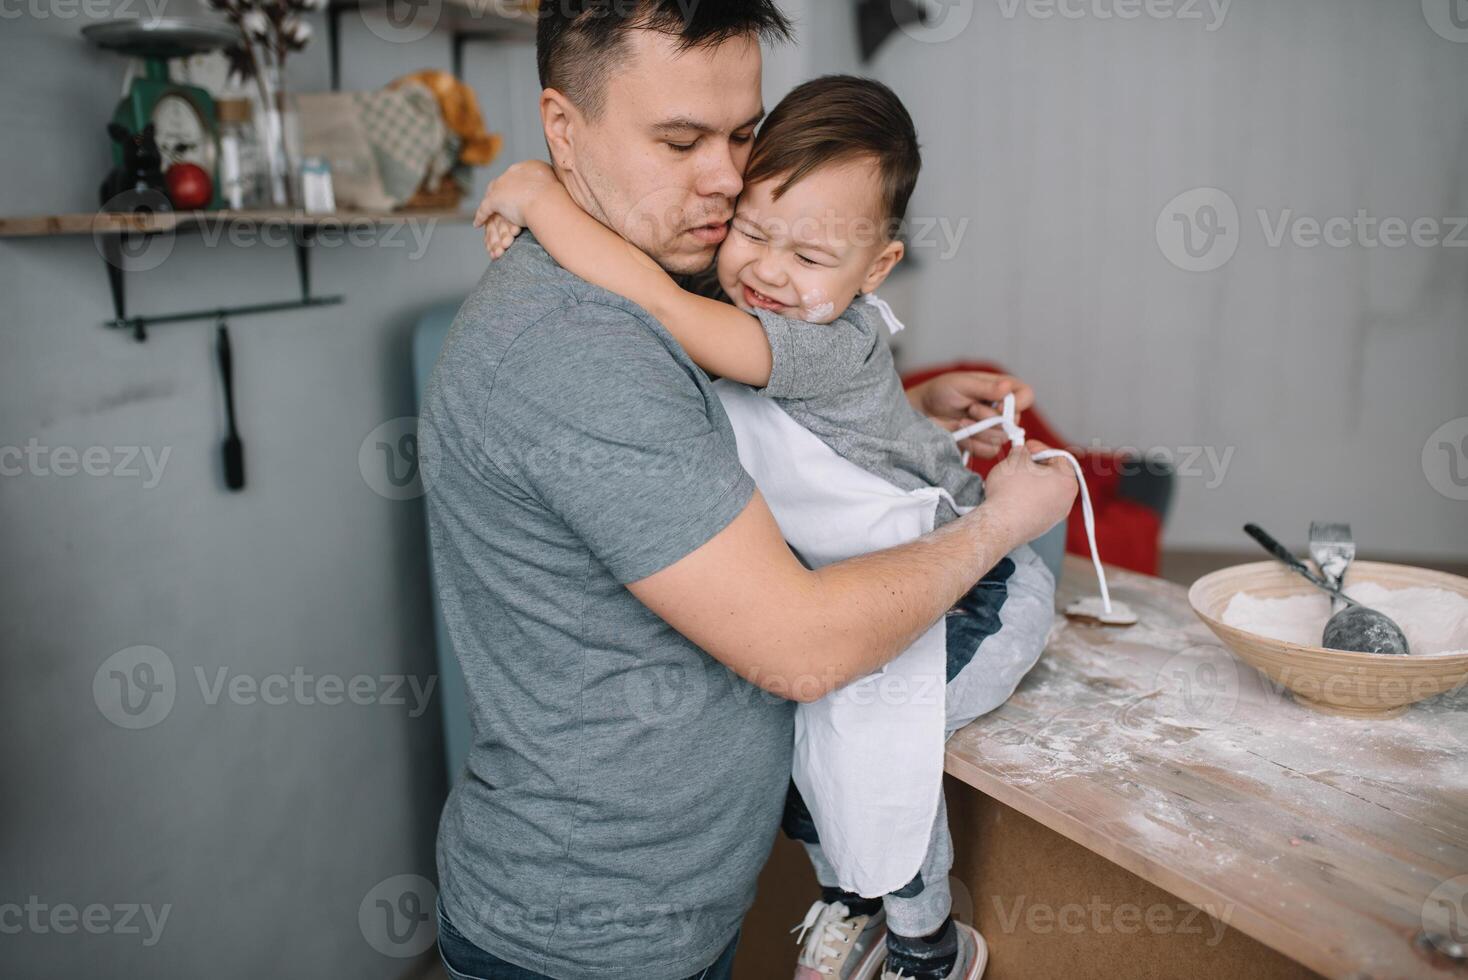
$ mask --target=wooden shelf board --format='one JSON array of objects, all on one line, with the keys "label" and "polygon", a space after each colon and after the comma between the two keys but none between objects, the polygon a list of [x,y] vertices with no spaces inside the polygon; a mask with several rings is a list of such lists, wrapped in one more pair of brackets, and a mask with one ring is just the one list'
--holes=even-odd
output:
[{"label": "wooden shelf board", "polygon": [[330,226],[369,224],[384,226],[398,225],[412,221],[435,221],[451,223],[470,223],[473,212],[456,209],[443,208],[386,212],[340,211],[324,214],[309,214],[293,210],[205,211],[141,214],[93,212],[11,217],[0,217],[0,238],[70,235],[119,234],[130,232],[163,232],[190,229],[208,225],[275,224],[315,228]]}]

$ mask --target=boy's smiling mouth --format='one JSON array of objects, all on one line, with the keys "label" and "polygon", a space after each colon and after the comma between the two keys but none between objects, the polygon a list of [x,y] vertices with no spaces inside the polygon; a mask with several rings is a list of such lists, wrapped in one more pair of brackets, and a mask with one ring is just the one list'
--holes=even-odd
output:
[{"label": "boy's smiling mouth", "polygon": [[785,310],[787,306],[741,282],[746,304],[757,309],[764,309],[777,312]]}]

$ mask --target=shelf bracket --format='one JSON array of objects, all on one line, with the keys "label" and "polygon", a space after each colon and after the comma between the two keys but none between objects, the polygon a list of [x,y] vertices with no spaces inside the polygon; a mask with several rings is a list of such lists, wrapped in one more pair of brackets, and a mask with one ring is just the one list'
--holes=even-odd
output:
[{"label": "shelf bracket", "polygon": [[167,314],[128,317],[126,304],[125,273],[122,256],[121,240],[127,233],[105,236],[102,240],[102,251],[112,299],[114,319],[104,322],[106,326],[116,329],[132,329],[134,340],[146,342],[149,326],[198,320],[222,321],[229,318],[342,304],[343,296],[314,297],[311,290],[310,253],[316,230],[308,225],[295,228],[293,242],[300,293],[300,299],[222,307]]},{"label": "shelf bracket", "polygon": [[343,14],[349,11],[360,10],[360,0],[332,0],[326,10],[326,18],[330,73],[330,87],[332,91],[341,91],[341,32],[340,21]]},{"label": "shelf bracket", "polygon": [[301,297],[303,302],[309,303],[311,296],[310,261],[310,250],[315,234],[315,229],[309,226],[302,226],[297,228],[294,238],[294,246]]},{"label": "shelf bracket", "polygon": [[[121,235],[109,236],[102,237],[102,256],[108,279],[115,321],[120,322],[126,321],[126,298],[124,273],[122,263]],[[139,330],[135,336],[138,341],[146,340],[146,334]]]}]

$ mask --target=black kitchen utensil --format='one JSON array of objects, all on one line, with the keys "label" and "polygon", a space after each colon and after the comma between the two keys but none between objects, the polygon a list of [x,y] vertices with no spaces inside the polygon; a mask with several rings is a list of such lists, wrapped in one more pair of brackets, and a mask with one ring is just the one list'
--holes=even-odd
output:
[{"label": "black kitchen utensil", "polygon": [[1245,524],[1244,530],[1276,558],[1318,588],[1347,604],[1326,623],[1321,646],[1342,651],[1382,654],[1405,655],[1410,652],[1408,641],[1399,626],[1385,614],[1360,604],[1317,575],[1257,524]]},{"label": "black kitchen utensil", "polygon": [[236,424],[233,388],[232,356],[227,327],[222,321],[217,328],[217,352],[224,392],[227,422],[227,433],[222,445],[225,485],[233,492],[243,489],[245,482],[243,448]]}]

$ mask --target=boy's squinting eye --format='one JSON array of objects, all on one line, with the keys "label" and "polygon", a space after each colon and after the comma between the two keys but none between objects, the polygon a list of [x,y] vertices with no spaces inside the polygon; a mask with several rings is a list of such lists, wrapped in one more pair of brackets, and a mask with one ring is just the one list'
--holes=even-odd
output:
[{"label": "boy's squinting eye", "polygon": [[797,253],[797,259],[804,264],[810,266],[816,266],[820,264],[815,259],[803,254]]},{"label": "boy's squinting eye", "polygon": [[765,241],[764,237],[751,227],[749,226],[736,223],[735,226],[736,230],[742,235],[753,242],[761,244]]},{"label": "boy's squinting eye", "polygon": [[687,143],[685,144],[665,141],[667,146],[676,152],[681,153],[685,153],[689,151],[694,147],[695,143]]}]

